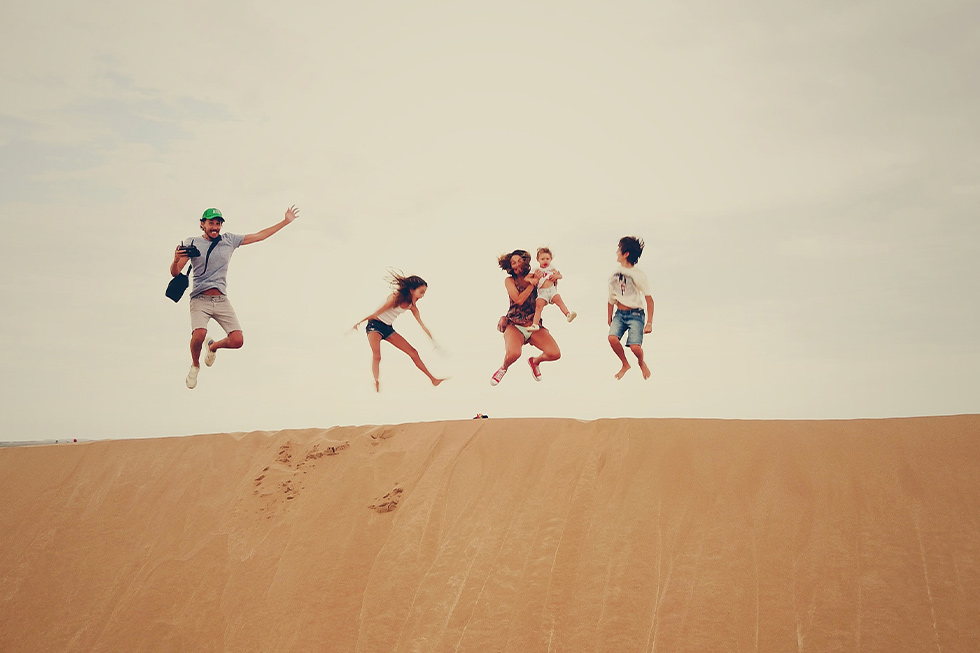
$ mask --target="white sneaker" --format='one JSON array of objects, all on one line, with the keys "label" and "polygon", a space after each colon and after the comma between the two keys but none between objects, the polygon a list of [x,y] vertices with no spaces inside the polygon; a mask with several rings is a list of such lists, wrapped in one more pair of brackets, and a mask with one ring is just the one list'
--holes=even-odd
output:
[{"label": "white sneaker", "polygon": [[197,378],[200,368],[192,365],[188,373],[185,381],[188,388],[193,390],[197,384]]},{"label": "white sneaker", "polygon": [[568,315],[567,316],[567,320],[569,323],[573,321],[577,316],[577,313],[574,311],[570,311]]},{"label": "white sneaker", "polygon": [[205,359],[205,363],[208,367],[212,366],[215,361],[216,357],[216,352],[211,350],[210,346],[214,343],[213,339],[209,339],[205,345],[206,352]]}]

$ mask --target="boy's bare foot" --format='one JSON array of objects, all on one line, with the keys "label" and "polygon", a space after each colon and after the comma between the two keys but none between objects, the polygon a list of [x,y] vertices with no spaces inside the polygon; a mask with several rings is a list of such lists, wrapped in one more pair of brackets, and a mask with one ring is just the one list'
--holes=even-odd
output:
[{"label": "boy's bare foot", "polygon": [[376,379],[374,383],[376,392],[380,392],[380,382],[377,380]]},{"label": "boy's bare foot", "polygon": [[649,379],[651,375],[651,372],[645,363],[641,364],[641,370],[644,380]]},{"label": "boy's bare foot", "polygon": [[447,379],[443,378],[433,378],[431,382],[433,386],[437,386],[441,384],[441,383]]},{"label": "boy's bare foot", "polygon": [[625,364],[621,369],[615,376],[616,380],[621,380],[625,374],[630,368],[631,366],[627,364]]}]

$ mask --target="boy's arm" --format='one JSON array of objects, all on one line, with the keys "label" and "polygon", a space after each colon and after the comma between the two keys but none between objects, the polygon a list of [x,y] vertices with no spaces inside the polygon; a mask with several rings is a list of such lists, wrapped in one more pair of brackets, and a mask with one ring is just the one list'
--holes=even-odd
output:
[{"label": "boy's arm", "polygon": [[645,297],[647,309],[647,318],[646,323],[644,327],[644,333],[652,333],[652,321],[654,310],[654,302],[651,295],[646,295]]},{"label": "boy's arm", "polygon": [[614,311],[614,305],[607,302],[607,325],[611,325],[611,323]]}]

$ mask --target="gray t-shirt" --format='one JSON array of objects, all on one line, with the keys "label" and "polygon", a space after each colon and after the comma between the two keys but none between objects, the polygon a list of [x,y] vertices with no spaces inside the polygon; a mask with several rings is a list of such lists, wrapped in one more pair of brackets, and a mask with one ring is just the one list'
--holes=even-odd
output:
[{"label": "gray t-shirt", "polygon": [[190,297],[193,298],[205,291],[211,289],[216,289],[226,295],[226,275],[232,254],[243,242],[245,236],[231,233],[225,233],[220,235],[221,239],[208,258],[207,253],[212,243],[209,239],[201,235],[188,238],[183,241],[184,246],[194,244],[202,255],[190,259],[193,271]]}]

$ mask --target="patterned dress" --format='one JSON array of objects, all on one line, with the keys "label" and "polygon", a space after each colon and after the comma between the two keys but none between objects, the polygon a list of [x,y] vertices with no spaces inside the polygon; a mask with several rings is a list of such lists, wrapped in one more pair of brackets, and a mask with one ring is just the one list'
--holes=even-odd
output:
[{"label": "patterned dress", "polygon": [[[513,299],[510,300],[510,307],[506,316],[509,322],[517,326],[526,327],[532,324],[536,307],[537,291],[536,286],[524,302],[520,304],[515,303]],[[518,279],[512,277],[519,293],[523,292],[530,284],[522,278]]]}]

